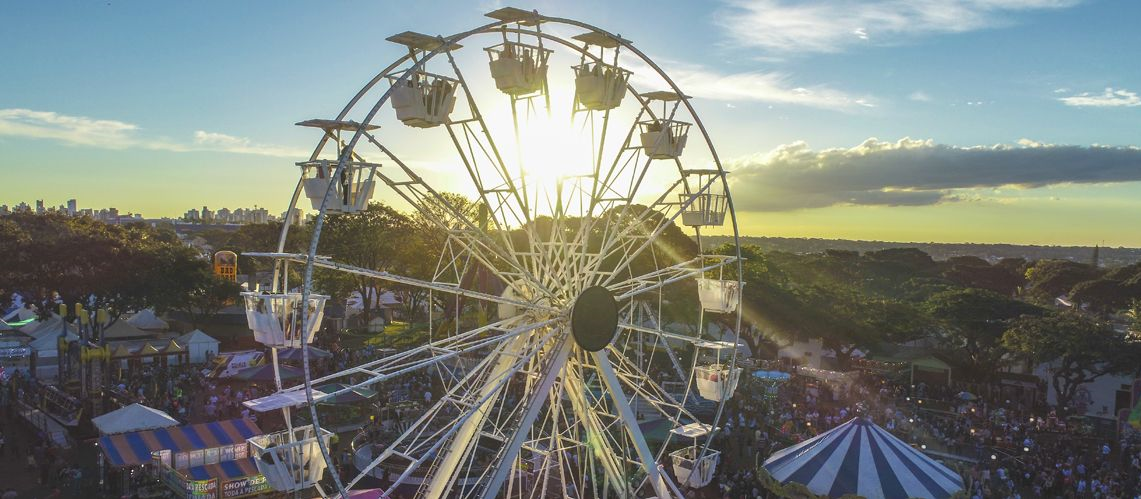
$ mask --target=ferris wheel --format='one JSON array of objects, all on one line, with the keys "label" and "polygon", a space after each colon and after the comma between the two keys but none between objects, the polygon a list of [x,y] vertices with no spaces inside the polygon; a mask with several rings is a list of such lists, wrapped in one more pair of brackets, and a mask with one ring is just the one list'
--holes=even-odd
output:
[{"label": "ferris wheel", "polygon": [[[251,439],[252,457],[276,491],[297,491],[314,486],[323,497],[348,497],[352,490],[380,489],[383,496],[448,497],[677,497],[711,482],[721,457],[713,443],[725,401],[733,395],[741,370],[736,364],[742,288],[736,219],[726,177],[708,134],[681,88],[626,38],[584,23],[505,7],[487,14],[494,22],[448,37],[406,32],[387,38],[408,51],[367,83],[334,118],[300,122],[321,134],[313,155],[303,162],[288,214],[307,198],[316,213],[307,255],[283,252],[292,220],[287,217],[277,252],[250,254],[276,261],[272,292],[244,294],[248,321],[257,341],[271,347],[278,387],[275,394],[245,402],[254,411],[281,411],[288,429]],[[320,328],[326,297],[312,283],[316,270],[353,274],[425,294],[424,343],[318,377],[309,345]],[[416,277],[396,268],[367,268],[322,256],[321,233],[327,219],[367,210],[370,199],[408,206],[442,235],[434,272]],[[383,431],[364,432],[337,445],[352,458],[335,473],[327,401],[367,388],[396,392],[406,379],[427,380],[433,394],[415,403]],[[281,383],[280,348],[300,348],[304,383]],[[303,266],[302,282],[289,282],[289,265]],[[714,249],[707,236],[712,233],[731,241]],[[467,205],[448,193],[455,190],[473,200]],[[460,48],[483,42],[483,51]]]}]

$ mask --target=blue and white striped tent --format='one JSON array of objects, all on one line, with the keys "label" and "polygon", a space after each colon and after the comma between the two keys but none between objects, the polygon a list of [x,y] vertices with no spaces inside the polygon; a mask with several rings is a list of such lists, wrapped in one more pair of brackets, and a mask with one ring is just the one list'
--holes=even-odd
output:
[{"label": "blue and white striped tent", "polygon": [[962,478],[955,472],[930,458],[866,419],[858,417],[829,431],[778,452],[765,461],[764,466],[774,478],[782,483],[797,482],[806,485],[813,493],[837,497],[851,493],[872,499],[947,498],[963,488]]}]

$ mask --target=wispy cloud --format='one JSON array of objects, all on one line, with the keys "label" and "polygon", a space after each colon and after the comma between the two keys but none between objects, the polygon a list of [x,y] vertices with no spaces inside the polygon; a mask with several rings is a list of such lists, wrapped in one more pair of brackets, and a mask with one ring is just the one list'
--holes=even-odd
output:
[{"label": "wispy cloud", "polygon": [[776,54],[838,52],[854,44],[890,43],[931,34],[960,33],[1010,24],[1013,14],[1026,11],[1065,8],[1078,4],[1082,0],[726,0],[727,6],[714,13],[716,22],[726,29],[732,41],[739,46],[757,48]]},{"label": "wispy cloud", "polygon": [[1141,181],[1141,148],[1125,147],[1048,145],[1025,139],[1014,145],[961,147],[937,144],[930,140],[902,139],[894,143],[870,138],[856,147],[815,151],[803,142],[782,145],[771,152],[728,162],[732,188],[741,210],[778,211],[845,205],[917,206],[970,199],[957,190],[1001,187],[1034,188],[1060,184],[1084,184]]},{"label": "wispy cloud", "polygon": [[1100,94],[1095,94],[1087,92],[1076,95],[1058,98],[1059,101],[1068,106],[1081,107],[1136,107],[1141,106],[1141,97],[1137,93],[1122,89],[1107,88]]},{"label": "wispy cloud", "polygon": [[191,142],[143,136],[139,125],[115,120],[96,119],[88,117],[67,115],[54,112],[13,108],[0,110],[0,136],[5,136],[52,140],[70,145],[94,147],[114,150],[139,149],[185,152],[204,151],[286,157],[297,157],[308,156],[307,152],[299,149],[256,143],[246,138],[205,131],[196,131]]},{"label": "wispy cloud", "polygon": [[[794,82],[792,77],[786,73],[757,71],[734,73],[724,73],[706,66],[672,61],[662,61],[665,70],[686,95],[713,100],[736,102],[759,102],[802,106],[841,111],[853,111],[861,108],[876,107],[877,99],[868,95],[858,95],[824,85],[801,85]],[[633,65],[635,83],[654,88],[661,85],[654,72],[647,67],[639,68],[636,61]]]},{"label": "wispy cloud", "polygon": [[909,100],[920,102],[929,102],[932,100],[929,95],[922,91],[916,91],[911,93],[908,97]]},{"label": "wispy cloud", "polygon": [[199,130],[194,132],[194,144],[198,149],[222,152],[296,158],[310,155],[307,151],[299,149],[273,145],[261,144],[256,143],[247,138],[228,135],[220,133]]}]

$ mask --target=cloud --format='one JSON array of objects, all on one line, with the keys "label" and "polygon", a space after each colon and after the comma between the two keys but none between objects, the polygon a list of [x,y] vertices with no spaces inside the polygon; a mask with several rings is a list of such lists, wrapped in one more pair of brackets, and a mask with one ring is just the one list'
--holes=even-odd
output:
[{"label": "cloud", "polygon": [[70,116],[48,111],[38,111],[18,109],[0,109],[0,135],[59,140],[75,144],[120,149],[130,147],[132,142],[131,135],[139,128],[133,124],[111,120],[100,120],[79,116]]},{"label": "cloud", "polygon": [[[711,100],[741,102],[761,102],[773,104],[786,104],[841,111],[853,111],[861,108],[876,107],[877,100],[873,96],[853,94],[824,85],[805,86],[794,83],[790,75],[779,72],[760,72],[722,73],[706,66],[672,61],[661,61],[664,70],[687,95]],[[634,70],[634,81],[643,86],[656,87],[662,84],[653,70],[639,62],[631,61],[629,69]]]},{"label": "cloud", "polygon": [[140,135],[141,128],[135,124],[119,121],[67,115],[54,112],[13,108],[0,110],[0,136],[18,137],[53,140],[70,145],[95,147],[114,150],[135,149],[159,150],[174,152],[223,152],[288,157],[299,157],[308,156],[307,151],[254,143],[249,139],[205,131],[196,131],[190,143],[161,138],[150,138]]},{"label": "cloud", "polygon": [[1141,98],[1137,93],[1122,89],[1107,88],[1100,94],[1083,93],[1076,95],[1057,99],[1067,106],[1082,107],[1136,107],[1141,106]]},{"label": "cloud", "polygon": [[937,144],[930,140],[902,139],[894,143],[870,138],[858,146],[815,151],[802,141],[783,145],[767,153],[727,162],[735,201],[739,209],[746,211],[782,211],[843,205],[914,206],[968,200],[959,189],[1010,187],[1026,189],[1062,184],[1084,184],[1141,181],[1141,148],[1127,147],[1046,145],[1026,139],[1021,140],[1019,146],[1007,145],[962,147]]},{"label": "cloud", "polygon": [[870,37],[885,44],[932,34],[959,33],[1011,24],[1011,15],[1024,11],[1065,8],[1078,4],[1082,0],[726,0],[727,6],[715,12],[714,21],[725,28],[731,40],[738,46],[759,49],[778,54],[839,52],[854,44],[864,44]]},{"label": "cloud", "polygon": [[924,92],[920,91],[916,91],[911,93],[908,97],[909,100],[920,102],[929,102],[932,100],[930,96]]},{"label": "cloud", "polygon": [[309,152],[299,149],[254,143],[248,138],[238,137],[220,133],[199,130],[194,132],[194,145],[204,150],[234,153],[297,158],[309,155]]}]

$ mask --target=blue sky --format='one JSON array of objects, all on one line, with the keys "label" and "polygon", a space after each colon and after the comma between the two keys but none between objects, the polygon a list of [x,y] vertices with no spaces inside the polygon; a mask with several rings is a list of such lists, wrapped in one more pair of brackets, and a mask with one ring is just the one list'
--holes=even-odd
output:
[{"label": "blue sky", "polygon": [[[1141,2],[1121,0],[810,0],[736,0],[635,2],[601,1],[517,3],[545,14],[582,20],[624,35],[667,70],[693,99],[733,178],[744,234],[923,241],[962,241],[1141,246],[1135,214],[1141,212],[1141,66],[1135,62]],[[305,158],[314,141],[312,132],[292,126],[297,120],[334,115],[360,86],[404,50],[383,38],[406,29],[448,35],[486,22],[481,14],[500,5],[492,2],[111,2],[8,2],[0,6],[0,52],[5,70],[0,78],[0,205],[43,199],[55,205],[75,196],[86,207],[112,206],[153,216],[174,216],[193,206],[261,206],[283,210],[297,175],[291,163]]]}]

